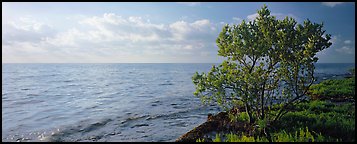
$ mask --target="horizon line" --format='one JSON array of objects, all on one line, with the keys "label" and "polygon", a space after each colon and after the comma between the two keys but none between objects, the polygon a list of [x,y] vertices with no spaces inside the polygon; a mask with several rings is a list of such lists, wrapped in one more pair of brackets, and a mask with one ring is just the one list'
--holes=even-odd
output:
[{"label": "horizon line", "polygon": [[[104,63],[100,62],[96,63],[97,62],[91,63],[83,63],[79,62],[61,63],[20,63],[14,62],[16,63],[1,63],[4,64],[215,64],[218,62],[122,62]],[[345,64],[347,63],[351,64],[356,62],[318,62],[314,64],[320,63],[324,63]],[[219,62],[217,63],[222,63],[220,62]]]}]

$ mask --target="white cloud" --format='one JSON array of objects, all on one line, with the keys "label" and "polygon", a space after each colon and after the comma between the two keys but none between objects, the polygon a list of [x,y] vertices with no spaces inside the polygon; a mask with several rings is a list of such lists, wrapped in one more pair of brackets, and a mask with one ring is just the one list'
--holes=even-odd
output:
[{"label": "white cloud", "polygon": [[177,2],[178,4],[182,4],[193,7],[196,6],[200,5],[202,3],[200,2]]},{"label": "white cloud", "polygon": [[181,41],[187,39],[193,39],[201,37],[206,37],[207,34],[211,36],[216,29],[214,25],[208,20],[206,19],[201,19],[203,20],[198,20],[192,23],[190,23],[183,21],[178,21],[173,23],[169,25],[170,30],[173,36],[173,40],[176,41]]},{"label": "white cloud", "polygon": [[332,36],[330,40],[328,41],[330,42],[334,45],[335,44],[339,41],[339,37],[338,39],[339,36]]},{"label": "white cloud", "polygon": [[211,25],[210,21],[206,19],[201,19],[203,20],[198,20],[190,24],[192,27],[196,29],[201,31],[204,30],[208,30],[206,29],[204,28],[211,28],[212,30],[215,28],[211,27]]},{"label": "white cloud", "polygon": [[345,2],[322,2],[322,6],[323,5],[330,7],[336,7],[334,6],[342,4]]},{"label": "white cloud", "polygon": [[347,44],[351,44],[353,42],[350,40],[345,40],[344,43]]},{"label": "white cloud", "polygon": [[27,17],[19,17],[19,18],[12,21],[3,22],[2,25],[3,30],[2,33],[2,37],[3,43],[7,44],[7,43],[15,41],[28,42],[37,42],[41,41],[42,38],[48,36],[53,36],[56,32],[52,26],[40,22],[29,16]]},{"label": "white cloud", "polygon": [[[3,32],[3,47],[7,47],[3,51],[3,55],[8,54],[2,59],[12,63],[15,58],[20,62],[43,62],[44,58],[49,60],[45,62],[91,62],[97,60],[97,62],[129,62],[146,61],[151,58],[153,63],[161,57],[169,60],[171,56],[184,61],[183,57],[197,53],[203,49],[210,51],[214,51],[210,43],[215,40],[218,33],[216,30],[217,25],[213,24],[207,19],[200,19],[191,22],[185,21],[177,21],[169,24],[151,23],[149,19],[133,16],[129,17],[125,17],[112,13],[106,13],[101,16],[83,17],[76,19],[79,22],[71,28],[64,31],[37,36],[36,40],[22,40],[21,37],[30,37],[35,33],[46,30],[42,29],[46,24],[35,21],[25,21],[25,23],[16,23],[16,26],[10,24],[6,26],[19,31],[13,37],[13,31]],[[32,31],[28,35],[24,31]],[[134,60],[134,56],[140,58]],[[64,59],[69,61],[60,61]],[[29,23],[33,23],[29,27]]]},{"label": "white cloud", "polygon": [[252,21],[258,17],[260,15],[257,13],[253,14],[247,16],[248,21]]},{"label": "white cloud", "polygon": [[341,48],[335,49],[336,51],[341,53],[348,54],[354,54],[355,48],[354,47],[352,48],[353,47],[344,46]]},{"label": "white cloud", "polygon": [[232,20],[236,23],[241,23],[243,19],[237,17],[233,17]]},{"label": "white cloud", "polygon": [[10,25],[19,30],[29,31],[38,32],[42,32],[49,26],[37,21],[30,17],[20,17],[18,21],[14,22],[14,21],[9,23]]},{"label": "white cloud", "polygon": [[81,32],[77,29],[76,28],[72,28],[67,31],[59,33],[58,33],[53,37],[47,37],[43,38],[44,42],[48,42],[47,43],[55,46],[72,47],[78,47],[81,45],[77,42],[82,39],[86,39],[87,37],[85,33]]}]

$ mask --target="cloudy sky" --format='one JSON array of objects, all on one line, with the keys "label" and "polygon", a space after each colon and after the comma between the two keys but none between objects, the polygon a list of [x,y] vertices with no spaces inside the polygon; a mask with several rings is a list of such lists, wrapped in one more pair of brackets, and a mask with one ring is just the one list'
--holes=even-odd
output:
[{"label": "cloudy sky", "polygon": [[236,24],[244,20],[252,20],[257,16],[256,11],[260,9],[263,4],[267,4],[272,14],[281,19],[286,16],[293,17],[301,24],[307,17],[312,21],[318,23],[324,22],[325,31],[331,35],[333,44],[330,48],[318,53],[320,63],[354,63],[355,59],[355,4],[338,2],[332,3],[311,2],[305,3],[280,2],[265,3],[235,2],[237,3],[195,2],[186,3],[170,2],[156,3],[2,3],[2,63],[9,63],[219,63],[223,58],[218,56],[215,41],[224,24]]}]

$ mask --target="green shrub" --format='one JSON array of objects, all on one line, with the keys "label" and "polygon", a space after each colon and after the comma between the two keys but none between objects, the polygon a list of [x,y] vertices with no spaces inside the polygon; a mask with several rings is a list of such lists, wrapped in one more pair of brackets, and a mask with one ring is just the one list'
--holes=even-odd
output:
[{"label": "green shrub", "polygon": [[237,121],[242,122],[249,122],[249,117],[247,113],[245,112],[241,112],[237,114],[228,113],[228,116],[231,122],[239,122]]}]

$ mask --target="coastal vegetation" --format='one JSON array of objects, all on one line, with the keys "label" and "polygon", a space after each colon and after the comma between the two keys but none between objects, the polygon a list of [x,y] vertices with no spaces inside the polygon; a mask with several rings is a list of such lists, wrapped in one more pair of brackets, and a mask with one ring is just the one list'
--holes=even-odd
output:
[{"label": "coastal vegetation", "polygon": [[[247,22],[243,21],[240,25],[224,26],[216,41],[219,48],[218,55],[228,58],[218,66],[213,66],[208,73],[195,73],[192,79],[196,89],[194,95],[201,98],[204,104],[214,103],[224,108],[227,111],[216,115],[223,115],[218,120],[222,121],[219,126],[228,125],[225,131],[216,129],[215,139],[200,135],[195,141],[200,142],[204,141],[223,142],[312,142],[330,141],[354,141],[355,129],[355,104],[350,102],[337,104],[332,101],[326,101],[337,98],[341,101],[345,101],[349,98],[354,98],[355,93],[354,74],[354,69],[351,70],[353,78],[334,80],[327,80],[313,86],[315,64],[318,60],[315,54],[331,46],[330,40],[331,36],[323,30],[323,24],[316,24],[306,19],[301,25],[292,18],[287,17],[281,21],[271,15],[265,4],[258,12],[258,16],[255,20]],[[238,128],[234,129],[235,125],[243,125]]]},{"label": "coastal vegetation", "polygon": [[[290,111],[276,123],[272,127],[273,129],[271,134],[272,138],[271,137],[272,142],[327,142],[350,141],[355,141],[355,107],[354,103],[350,103],[338,104],[332,102],[316,100],[308,101],[297,104],[293,107],[288,108]],[[251,136],[247,133],[242,132],[238,134],[234,133],[216,134],[215,138],[211,141],[228,142],[268,142],[268,139],[265,137],[255,136]],[[200,138],[195,141],[199,142],[206,141],[202,138]]]},{"label": "coastal vegetation", "polygon": [[336,79],[326,80],[318,84],[313,85],[311,86],[309,91],[312,99],[317,100],[315,99],[326,100],[339,101],[347,99],[355,100],[355,80],[354,69],[355,68],[351,69],[350,70],[351,77],[344,79]]}]

